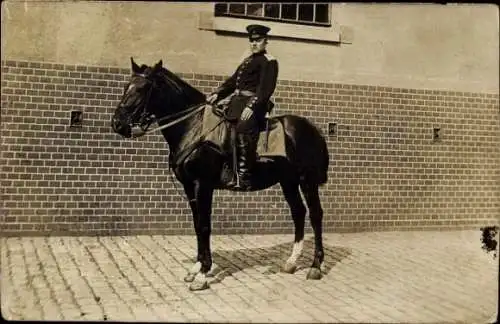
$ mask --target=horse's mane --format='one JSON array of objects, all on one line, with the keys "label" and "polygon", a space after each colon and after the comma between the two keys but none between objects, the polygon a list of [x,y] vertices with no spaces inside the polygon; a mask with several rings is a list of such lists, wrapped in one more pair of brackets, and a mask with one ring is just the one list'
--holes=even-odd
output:
[{"label": "horse's mane", "polygon": [[[174,92],[177,97],[188,105],[200,103],[205,100],[205,95],[175,74],[167,69],[162,67],[155,76],[158,76],[161,82],[167,86],[169,90]],[[148,75],[152,72],[153,68],[145,65],[141,65],[141,70],[144,74]]]},{"label": "horse's mane", "polygon": [[[168,99],[168,105],[175,110],[169,113],[178,112],[198,104],[205,102],[206,98],[204,94],[170,71],[163,67],[155,71],[153,67],[142,65],[140,68],[140,73],[155,79],[158,82],[169,92]],[[172,128],[166,129],[162,132],[168,132],[175,144],[175,150],[179,150],[193,142],[194,138],[197,138],[202,129],[202,125],[201,121],[203,117],[202,113],[198,112],[195,116],[185,122],[181,123]]]}]

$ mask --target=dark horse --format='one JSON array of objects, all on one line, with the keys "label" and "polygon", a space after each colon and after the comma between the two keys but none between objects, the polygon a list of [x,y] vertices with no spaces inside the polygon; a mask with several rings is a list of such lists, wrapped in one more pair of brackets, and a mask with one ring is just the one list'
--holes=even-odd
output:
[{"label": "dark horse", "polygon": [[[162,60],[151,67],[144,65],[138,66],[131,57],[132,75],[124,91],[123,97],[118,105],[111,122],[114,131],[126,138],[142,136],[155,120],[170,148],[169,163],[178,181],[182,183],[192,212],[197,241],[197,261],[184,279],[187,283],[191,281],[190,290],[208,289],[206,274],[211,270],[212,262],[210,243],[212,202],[214,189],[232,190],[221,183],[221,175],[226,158],[219,150],[215,150],[201,140],[203,108],[207,107],[205,95],[162,66]],[[314,260],[307,276],[308,279],[321,279],[321,267],[324,257],[322,238],[322,222],[323,214],[318,189],[320,185],[326,183],[329,157],[326,143],[319,130],[305,118],[293,115],[282,115],[270,118],[284,125],[287,158],[272,158],[265,163],[257,163],[258,176],[254,184],[254,190],[262,190],[279,183],[282,189],[285,199],[289,205],[295,228],[295,239],[292,253],[282,268],[286,273],[293,273],[296,269],[296,262],[302,251],[306,209],[299,191],[303,193],[308,209],[315,240]],[[197,111],[192,108],[201,107]]]}]

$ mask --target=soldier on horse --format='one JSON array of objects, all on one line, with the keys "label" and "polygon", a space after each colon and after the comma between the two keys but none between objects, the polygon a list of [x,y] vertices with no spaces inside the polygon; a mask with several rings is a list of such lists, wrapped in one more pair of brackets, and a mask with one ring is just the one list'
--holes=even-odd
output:
[{"label": "soldier on horse", "polygon": [[[232,76],[228,79],[217,89],[208,96],[207,102],[213,104],[222,99],[229,104],[224,112],[225,118],[233,124],[236,132],[237,168],[237,175],[236,182],[228,185],[243,190],[249,189],[251,185],[251,176],[256,160],[256,152],[259,135],[259,126],[265,121],[265,116],[269,109],[269,100],[275,90],[278,73],[278,63],[276,59],[267,53],[267,35],[271,28],[254,24],[247,26],[247,30],[252,54],[242,61]],[[213,105],[216,110],[217,105]]]}]

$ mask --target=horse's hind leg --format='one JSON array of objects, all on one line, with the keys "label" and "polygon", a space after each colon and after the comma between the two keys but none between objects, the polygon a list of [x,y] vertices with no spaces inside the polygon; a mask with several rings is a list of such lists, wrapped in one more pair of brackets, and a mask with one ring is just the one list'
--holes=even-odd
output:
[{"label": "horse's hind leg", "polygon": [[314,260],[310,270],[307,275],[307,279],[321,279],[322,276],[320,268],[324,259],[324,255],[322,237],[322,226],[323,212],[319,196],[318,184],[310,184],[303,182],[300,186],[305,197],[309,212],[310,221],[314,232],[315,244]]},{"label": "horse's hind leg", "polygon": [[299,191],[299,184],[281,183],[282,190],[285,198],[290,208],[295,228],[295,236],[293,249],[291,254],[282,269],[285,273],[294,273],[297,267],[296,262],[300,256],[303,248],[304,230],[306,209]]}]

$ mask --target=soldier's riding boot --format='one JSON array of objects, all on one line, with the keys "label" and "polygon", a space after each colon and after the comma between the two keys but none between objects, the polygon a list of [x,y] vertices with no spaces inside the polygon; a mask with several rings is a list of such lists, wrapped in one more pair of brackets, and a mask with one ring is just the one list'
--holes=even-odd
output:
[{"label": "soldier's riding boot", "polygon": [[235,130],[232,126],[229,130],[230,134],[230,141],[232,150],[232,160],[231,158],[232,163],[231,167],[233,171],[233,176],[232,178],[227,184],[228,187],[236,187],[238,183],[237,177],[238,177],[237,173],[238,165],[238,159],[239,151],[238,153],[237,135],[236,128]]},{"label": "soldier's riding boot", "polygon": [[252,134],[237,134],[238,160],[238,184],[236,187],[243,190],[247,190],[251,188],[251,182],[252,174],[256,160],[256,140]]}]

